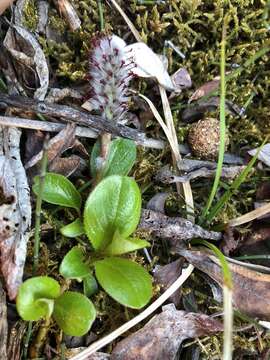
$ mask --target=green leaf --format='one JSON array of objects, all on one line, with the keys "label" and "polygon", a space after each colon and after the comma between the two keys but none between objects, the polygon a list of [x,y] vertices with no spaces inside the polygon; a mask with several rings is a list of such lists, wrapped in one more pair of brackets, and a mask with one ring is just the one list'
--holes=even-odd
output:
[{"label": "green leaf", "polygon": [[125,238],[117,231],[116,231],[112,241],[105,249],[104,252],[107,255],[119,255],[134,251],[143,248],[150,246],[150,243],[144,240],[137,238]]},{"label": "green leaf", "polygon": [[[120,138],[112,141],[110,144],[108,155],[104,168],[103,172],[102,177],[103,178],[113,175],[119,175],[124,176],[128,174],[134,164],[136,160],[136,146],[133,140],[126,139]],[[100,155],[100,143],[97,141],[92,150],[90,164],[91,172],[92,176],[96,177],[98,165],[97,167],[98,158]]]},{"label": "green leaf", "polygon": [[62,276],[67,279],[76,279],[79,281],[81,281],[83,277],[88,276],[90,272],[90,268],[89,267],[85,262],[85,256],[83,251],[80,247],[76,246],[71,249],[65,256],[62,261],[60,266],[59,271]]},{"label": "green leaf", "polygon": [[60,294],[60,286],[57,281],[49,277],[45,276],[38,276],[27,280],[20,286],[17,297],[16,302],[17,311],[23,320],[28,321],[36,321],[42,318],[50,316],[52,311],[53,305],[53,300],[57,298]]},{"label": "green leaf", "polygon": [[139,309],[146,305],[151,298],[152,294],[152,288],[151,277],[143,267],[127,259],[115,258],[106,258],[106,259],[98,261],[94,263],[97,280],[103,288],[110,296],[123,305],[133,308]]},{"label": "green leaf", "polygon": [[123,237],[127,237],[134,232],[138,224],[140,218],[141,204],[141,196],[139,188],[135,181],[131,178],[114,175],[103,179],[96,187],[87,199],[84,211],[84,225],[85,231],[94,248],[97,250],[104,249],[113,239],[116,229]]},{"label": "green leaf", "polygon": [[98,288],[98,286],[97,282],[95,278],[92,274],[89,274],[89,275],[83,278],[83,284],[84,294],[88,297],[90,297],[97,292]]},{"label": "green leaf", "polygon": [[67,237],[74,238],[79,236],[85,233],[84,230],[83,224],[80,219],[81,218],[77,218],[76,220],[69,224],[65,226],[60,229],[61,234]]},{"label": "green leaf", "polygon": [[120,138],[114,140],[111,142],[108,157],[105,166],[103,177],[107,177],[113,175],[120,175],[124,176],[127,175],[133,166],[136,160],[136,146],[133,140],[126,139]]},{"label": "green leaf", "polygon": [[[80,193],[76,190],[75,186],[65,177],[61,175],[52,173],[47,173],[45,177],[44,192],[43,190],[42,199],[45,201],[50,203],[67,207],[75,208],[79,213],[81,205],[81,197]],[[39,177],[35,177],[34,181],[33,190],[36,195],[38,194]]]},{"label": "green leaf", "polygon": [[55,300],[55,304],[53,313],[53,317],[58,325],[64,332],[66,334],[72,336],[82,336],[89,331],[96,316],[96,312],[93,303],[85,296],[79,293],[67,291]]}]

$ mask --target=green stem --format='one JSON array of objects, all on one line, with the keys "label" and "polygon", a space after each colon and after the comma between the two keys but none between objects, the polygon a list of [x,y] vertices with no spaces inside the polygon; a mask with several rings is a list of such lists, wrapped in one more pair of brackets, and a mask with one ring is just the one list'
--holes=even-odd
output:
[{"label": "green stem", "polygon": [[97,0],[98,4],[99,15],[100,23],[100,30],[103,31],[104,29],[104,20],[103,9],[102,0]]},{"label": "green stem", "polygon": [[41,167],[39,179],[39,184],[37,197],[36,201],[35,220],[34,244],[34,250],[33,271],[33,275],[35,275],[38,265],[39,258],[40,238],[40,223],[41,215],[42,197],[44,189],[46,172],[48,159],[47,157],[48,147],[48,137],[46,137],[44,143],[43,150],[43,154],[41,162]]},{"label": "green stem", "polygon": [[23,358],[25,360],[27,359],[28,349],[31,336],[32,332],[32,328],[33,322],[31,321],[30,320],[28,324],[26,336],[24,341]]},{"label": "green stem", "polygon": [[46,317],[44,321],[44,322],[39,329],[39,330],[34,343],[31,347],[29,353],[30,351],[30,357],[33,359],[38,358],[40,352],[45,342],[48,331],[49,331],[51,319],[50,317]]}]

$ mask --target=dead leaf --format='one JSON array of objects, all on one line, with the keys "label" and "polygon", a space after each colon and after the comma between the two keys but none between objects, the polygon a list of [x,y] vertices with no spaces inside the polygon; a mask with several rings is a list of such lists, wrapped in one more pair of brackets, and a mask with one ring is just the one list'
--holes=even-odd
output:
[{"label": "dead leaf", "polygon": [[[199,120],[203,117],[206,112],[210,111],[214,111],[219,107],[220,101],[219,97],[211,97],[210,99],[206,100],[200,100],[196,103],[195,104],[191,104],[182,112],[182,116],[181,119],[185,122],[190,123]],[[232,102],[228,100],[226,100],[225,105],[228,112],[233,115],[241,116],[241,108]]]},{"label": "dead leaf", "polygon": [[156,78],[160,85],[161,85],[166,89],[170,91],[174,91],[174,85],[167,71],[164,66],[164,65],[159,56],[152,51],[145,43],[140,42],[125,46],[125,50],[127,58],[133,57],[133,60],[136,66],[132,71],[139,77],[151,77]]},{"label": "dead leaf", "polygon": [[45,132],[43,132],[39,130],[26,130],[26,140],[25,144],[24,161],[26,163],[35,155],[33,154],[38,154],[42,149],[45,136]]},{"label": "dead leaf", "polygon": [[[58,173],[67,176],[71,175],[75,170],[77,170],[81,163],[81,158],[76,155],[72,155],[66,158],[60,156],[67,150],[73,148],[82,153],[84,157],[88,156],[87,152],[83,145],[75,138],[76,126],[75,124],[69,124],[49,141],[48,148],[48,167],[49,171]],[[41,161],[43,153],[43,149],[35,155],[25,164],[26,170],[35,166]],[[31,172],[31,176],[35,175],[36,169]]]},{"label": "dead leaf", "polygon": [[[163,266],[157,265],[154,270],[154,279],[155,283],[161,286],[161,291],[162,293],[167,290],[172,283],[181,275],[184,262],[184,258],[180,258],[175,261]],[[180,304],[181,296],[181,292],[179,290],[176,292],[169,298],[170,302],[174,303],[175,306],[178,306]]]},{"label": "dead leaf", "polygon": [[220,79],[215,79],[213,80],[208,82],[204,84],[197,89],[196,90],[189,99],[188,102],[189,103],[202,97],[207,95],[218,88],[219,87]]},{"label": "dead leaf", "polygon": [[[239,255],[270,255],[270,227],[264,226],[253,226],[252,230],[247,234],[243,238],[242,242],[238,248]],[[270,266],[270,259],[263,259],[259,260],[253,260],[254,263],[266,266]]]},{"label": "dead leaf", "polygon": [[[270,143],[268,143],[264,145],[259,152],[258,157],[259,160],[262,161],[265,165],[270,166]],[[253,149],[248,151],[248,154],[252,156],[256,155],[258,149]]]},{"label": "dead leaf", "polygon": [[111,356],[111,360],[174,360],[182,342],[186,339],[191,338],[214,334],[223,330],[222,324],[218,321],[206,315],[175,310],[175,305],[171,304],[163,307],[163,312],[155,316],[141,329],[118,343],[113,350]]},{"label": "dead leaf", "polygon": [[263,181],[259,186],[256,192],[256,200],[259,201],[263,201],[269,199],[270,199],[270,181]]},{"label": "dead leaf", "polygon": [[68,177],[71,175],[79,168],[81,161],[80,157],[76,155],[72,155],[67,158],[56,158],[52,163],[49,168],[50,172],[52,172],[60,174],[66,176],[64,177]]},{"label": "dead leaf", "polygon": [[0,340],[1,338],[0,348],[1,360],[8,360],[7,355],[7,341],[8,329],[7,316],[6,297],[4,290],[3,290],[1,282],[0,283]]},{"label": "dead leaf", "polygon": [[148,202],[147,205],[147,209],[151,210],[165,214],[165,203],[169,195],[169,193],[168,193],[162,192],[164,193],[158,193],[153,196]]},{"label": "dead leaf", "polygon": [[178,248],[186,247],[185,241],[189,240],[193,238],[203,238],[208,239],[219,240],[222,238],[222,234],[218,232],[204,230],[201,226],[195,225],[190,221],[183,218],[177,217],[169,217],[161,213],[150,210],[143,209],[142,212],[139,226],[137,227],[140,229],[144,229],[148,230],[155,236],[167,240],[168,244],[171,248],[172,251],[177,251]]},{"label": "dead leaf", "polygon": [[190,76],[188,72],[185,68],[179,68],[171,77],[172,81],[174,85],[175,92],[179,93],[184,89],[190,88],[192,85],[192,81]]},{"label": "dead leaf", "polygon": [[38,42],[31,32],[20,26],[12,25],[9,29],[3,42],[3,44],[11,55],[16,64],[17,71],[21,76],[21,82],[27,88],[34,88],[34,97],[40,100],[44,100],[49,84],[49,71],[45,56]]},{"label": "dead leaf", "polygon": [[[236,308],[249,316],[258,317],[259,319],[270,320],[270,299],[269,295],[270,291],[270,274],[267,274],[256,271],[235,263],[229,262],[229,264],[233,279],[233,303]],[[185,257],[195,267],[207,274],[221,286],[223,283],[223,278],[222,271],[217,258],[205,252],[199,251],[189,251],[184,249],[179,251],[179,254]]]},{"label": "dead leaf", "polygon": [[4,277],[9,297],[12,301],[16,296],[18,288],[22,281],[22,277],[26,254],[26,247],[29,236],[29,230],[31,222],[31,215],[30,190],[27,181],[26,175],[20,159],[20,140],[21,132],[15,128],[1,128],[0,135],[0,245],[1,255],[0,259],[1,265],[1,270]]},{"label": "dead leaf", "polygon": [[76,12],[76,11],[72,4],[67,0],[54,0],[54,2],[60,13],[62,15],[69,26],[71,31],[75,31],[80,28],[81,25],[81,21],[79,17]]},{"label": "dead leaf", "polygon": [[8,344],[8,360],[20,360],[21,358],[21,348],[23,343],[23,339],[27,325],[27,323],[21,320],[17,322],[11,327]]}]

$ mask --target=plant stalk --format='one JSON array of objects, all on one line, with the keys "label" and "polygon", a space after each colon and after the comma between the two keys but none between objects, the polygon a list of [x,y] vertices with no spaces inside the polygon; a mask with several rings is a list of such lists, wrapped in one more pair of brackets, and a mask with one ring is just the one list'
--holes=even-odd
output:
[{"label": "plant stalk", "polygon": [[34,359],[39,357],[39,354],[42,347],[46,339],[47,334],[50,326],[51,319],[50,317],[46,317],[45,321],[39,329],[38,333],[34,342],[30,348],[30,358]]},{"label": "plant stalk", "polygon": [[40,225],[41,215],[42,197],[44,189],[45,183],[45,178],[48,160],[48,155],[47,157],[48,149],[49,136],[46,136],[43,147],[43,155],[41,161],[41,166],[39,180],[39,184],[37,197],[36,201],[35,218],[35,223],[34,242],[34,246],[33,269],[33,276],[35,275],[37,270],[39,259],[40,237]]}]

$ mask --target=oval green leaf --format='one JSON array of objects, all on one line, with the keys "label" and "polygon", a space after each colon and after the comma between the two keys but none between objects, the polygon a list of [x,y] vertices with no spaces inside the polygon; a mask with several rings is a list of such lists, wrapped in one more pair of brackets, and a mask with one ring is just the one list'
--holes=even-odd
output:
[{"label": "oval green leaf", "polygon": [[66,334],[72,336],[82,336],[89,331],[96,316],[95,308],[92,302],[85,296],[79,293],[75,292],[67,291],[55,300],[55,304],[53,313],[53,317],[58,325],[64,332]]},{"label": "oval green leaf", "polygon": [[105,291],[114,299],[123,305],[136,309],[140,309],[148,303],[152,295],[152,284],[151,277],[143,267],[127,259],[115,258],[106,258],[106,259],[98,261],[94,263],[97,280]]},{"label": "oval green leaf", "polygon": [[[81,196],[73,184],[65,177],[61,175],[53,173],[47,173],[45,177],[44,189],[43,191],[42,198],[43,200],[52,204],[59,205],[67,207],[75,208],[79,212],[81,205]],[[38,194],[39,186],[39,177],[35,177],[34,181],[33,190],[36,195]]]},{"label": "oval green leaf", "polygon": [[111,242],[116,231],[117,231],[124,237],[128,237],[136,228],[140,219],[141,203],[141,196],[139,188],[135,181],[132,178],[113,175],[102,180],[88,197],[84,211],[84,225],[85,231],[94,248],[97,250],[103,249]]},{"label": "oval green leaf", "polygon": [[[108,155],[104,168],[103,172],[102,177],[103,178],[113,175],[119,175],[123,176],[127,175],[133,166],[136,160],[136,146],[134,141],[127,139],[120,138],[112,141],[110,144]],[[97,166],[98,158],[100,155],[100,143],[96,142],[92,150],[90,163],[91,173],[95,177],[97,173]]]},{"label": "oval green leaf", "polygon": [[150,246],[150,243],[144,240],[137,238],[125,238],[120,234],[116,231],[112,241],[104,250],[104,254],[112,256],[115,255],[119,255],[134,251]]},{"label": "oval green leaf", "polygon": [[65,256],[62,261],[60,266],[59,271],[62,276],[67,279],[76,279],[80,281],[86,276],[90,274],[90,270],[89,266],[85,263],[85,256],[83,251],[80,247],[76,246],[71,249]]},{"label": "oval green leaf", "polygon": [[119,175],[123,176],[127,175],[133,166],[136,160],[136,146],[133,140],[126,139],[120,138],[114,140],[111,142],[108,157],[105,166],[103,177],[107,177],[113,175]]},{"label": "oval green leaf", "polygon": [[34,277],[25,281],[20,287],[17,295],[16,304],[17,310],[22,319],[26,321],[36,321],[40,319],[45,317],[50,316],[52,309],[52,300],[57,298],[60,294],[60,286],[57,281],[49,277],[43,276]]},{"label": "oval green leaf", "polygon": [[84,229],[83,224],[80,219],[81,218],[77,218],[76,220],[69,224],[65,226],[60,229],[60,233],[64,236],[72,238],[74,238],[83,234],[84,234]]}]

